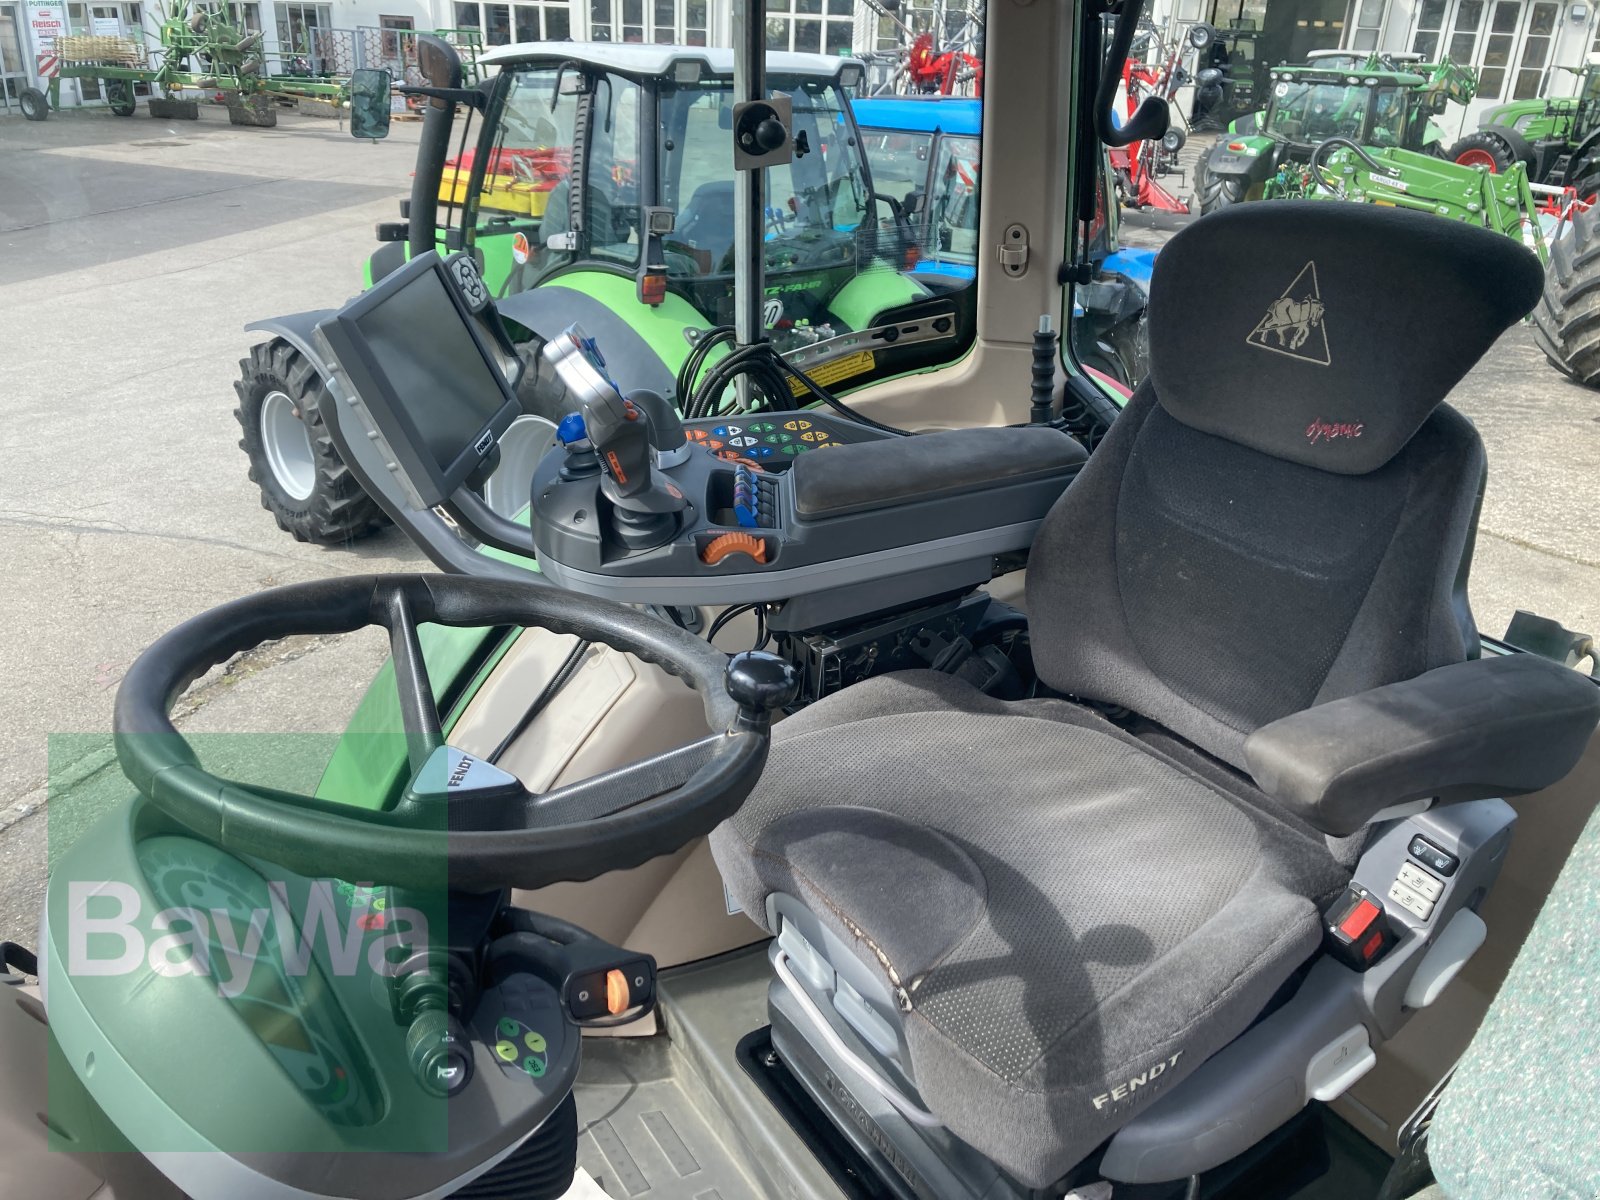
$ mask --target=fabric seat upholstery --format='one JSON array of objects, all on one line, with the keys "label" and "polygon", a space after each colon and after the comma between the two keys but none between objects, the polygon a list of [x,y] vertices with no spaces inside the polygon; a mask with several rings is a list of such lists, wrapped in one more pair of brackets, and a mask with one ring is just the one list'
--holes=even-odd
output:
[{"label": "fabric seat upholstery", "polygon": [[[711,842],[727,885],[747,913],[771,927],[773,895],[794,896],[880,976],[898,999],[916,1089],[950,1129],[1029,1186],[1046,1187],[1245,1028],[1318,945],[1320,911],[1346,883],[1348,854],[1254,789],[1245,774],[1244,740],[1284,716],[1474,657],[1479,646],[1463,589],[1485,460],[1477,433],[1442,398],[1540,291],[1538,260],[1507,238],[1432,217],[1364,206],[1284,202],[1229,210],[1193,224],[1165,246],[1151,284],[1150,375],[1043,524],[1029,558],[1028,609],[1037,674],[1057,692],[1130,709],[1186,751],[1184,762],[1068,700],[1000,703],[937,673],[913,672],[859,683],[779,724],[763,782]],[[1392,268],[1383,298],[1374,294],[1370,264],[1380,252]]]},{"label": "fabric seat upholstery", "polygon": [[945,674],[909,672],[869,680],[778,725],[766,787],[713,837],[729,890],[752,913],[775,891],[799,898],[879,971],[902,1002],[918,1085],[957,1135],[983,1150],[1005,1145],[1006,1164],[1026,1182],[1054,1179],[1064,1143],[1088,1149],[1113,1132],[1109,1084],[1158,1070],[1146,1094],[1159,1094],[1169,1058],[1202,1060],[1235,1037],[1319,941],[1319,913],[1348,879],[1322,842],[1186,771],[1082,707],[1056,700],[1004,704]]}]

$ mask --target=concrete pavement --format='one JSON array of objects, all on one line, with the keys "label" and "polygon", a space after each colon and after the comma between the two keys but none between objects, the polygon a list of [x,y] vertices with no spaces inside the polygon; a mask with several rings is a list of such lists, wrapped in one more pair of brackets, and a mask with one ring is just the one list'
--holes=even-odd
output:
[{"label": "concrete pavement", "polygon": [[[404,569],[422,560],[392,529],[348,551],[300,545],[279,531],[247,480],[233,410],[237,364],[254,338],[241,327],[256,318],[340,303],[358,290],[376,221],[397,219],[396,201],[408,188],[418,126],[399,122],[385,144],[354,143],[329,121],[285,116],[276,130],[233,129],[220,109],[204,109],[201,122],[156,122],[141,111],[131,119],[94,112],[58,114],[42,124],[0,119],[0,516],[0,671],[0,936],[32,944],[44,874],[47,735],[106,731],[117,681],[141,648],[185,616],[261,587],[341,573]],[[272,664],[279,647],[260,652],[269,669],[243,672],[208,695],[238,730],[338,730],[384,652],[382,641],[358,636],[317,642],[287,666]],[[103,754],[82,764],[111,778]]]}]

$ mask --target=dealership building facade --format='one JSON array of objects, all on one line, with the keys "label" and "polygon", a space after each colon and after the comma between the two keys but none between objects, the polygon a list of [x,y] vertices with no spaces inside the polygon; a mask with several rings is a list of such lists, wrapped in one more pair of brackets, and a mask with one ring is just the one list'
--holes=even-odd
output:
[{"label": "dealership building facade", "polygon": [[[1463,122],[1469,128],[1484,107],[1510,99],[1574,94],[1578,82],[1573,71],[1600,49],[1600,0],[1153,0],[1150,15],[1167,27],[1204,19],[1231,33],[1231,51],[1265,65],[1303,60],[1309,50],[1337,47],[1450,56],[1480,70],[1480,94]],[[294,55],[308,59],[317,70],[346,71],[357,65],[397,65],[406,30],[474,28],[486,44],[561,39],[731,45],[731,7],[726,0],[229,0],[226,7],[238,23],[263,33],[271,71]],[[0,0],[0,111],[14,110],[17,91],[36,82],[57,36],[69,33],[114,34],[157,47],[162,0]],[[772,48],[839,54],[886,50],[898,43],[895,26],[864,0],[766,0],[767,41]],[[93,83],[63,82],[63,104],[97,103],[102,97]],[[902,0],[897,10],[914,27],[926,10]]]}]

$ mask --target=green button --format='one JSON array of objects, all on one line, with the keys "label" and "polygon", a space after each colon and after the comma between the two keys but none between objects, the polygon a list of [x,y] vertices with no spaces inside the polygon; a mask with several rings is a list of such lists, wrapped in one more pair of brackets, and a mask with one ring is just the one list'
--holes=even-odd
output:
[{"label": "green button", "polygon": [[537,1054],[542,1054],[547,1048],[546,1040],[540,1033],[529,1031],[523,1039],[527,1049]]},{"label": "green button", "polygon": [[518,1052],[516,1046],[511,1041],[501,1040],[495,1045],[495,1053],[502,1060],[508,1063],[516,1061]]},{"label": "green button", "polygon": [[503,1038],[512,1039],[516,1037],[520,1031],[520,1024],[510,1017],[502,1017],[497,1024],[497,1032]]},{"label": "green button", "polygon": [[784,454],[792,456],[797,455],[803,451],[804,447],[800,445],[786,445],[781,448]]},{"label": "green button", "polygon": [[753,433],[761,434],[773,432],[777,427],[774,423],[766,421],[762,421],[751,424],[748,429]]},{"label": "green button", "polygon": [[794,435],[789,433],[777,433],[774,437],[767,440],[782,444],[786,444],[794,441]]},{"label": "green button", "polygon": [[522,1068],[527,1074],[535,1078],[542,1077],[546,1070],[546,1064],[543,1058],[529,1056],[522,1061]]}]

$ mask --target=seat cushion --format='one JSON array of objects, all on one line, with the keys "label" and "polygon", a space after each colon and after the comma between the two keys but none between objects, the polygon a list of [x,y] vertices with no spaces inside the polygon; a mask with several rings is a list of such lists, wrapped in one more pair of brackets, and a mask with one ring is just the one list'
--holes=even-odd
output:
[{"label": "seat cushion", "polygon": [[863,682],[780,723],[762,783],[736,816],[713,833],[712,848],[734,899],[765,924],[768,897],[781,891],[801,901],[883,978],[903,1009],[911,1072],[924,1101],[957,1134],[1030,1186],[1047,1186],[1247,1025],[1319,942],[1321,910],[1348,878],[1321,840],[1193,774],[1082,707],[1058,700],[1001,703],[944,674],[910,671]]}]

